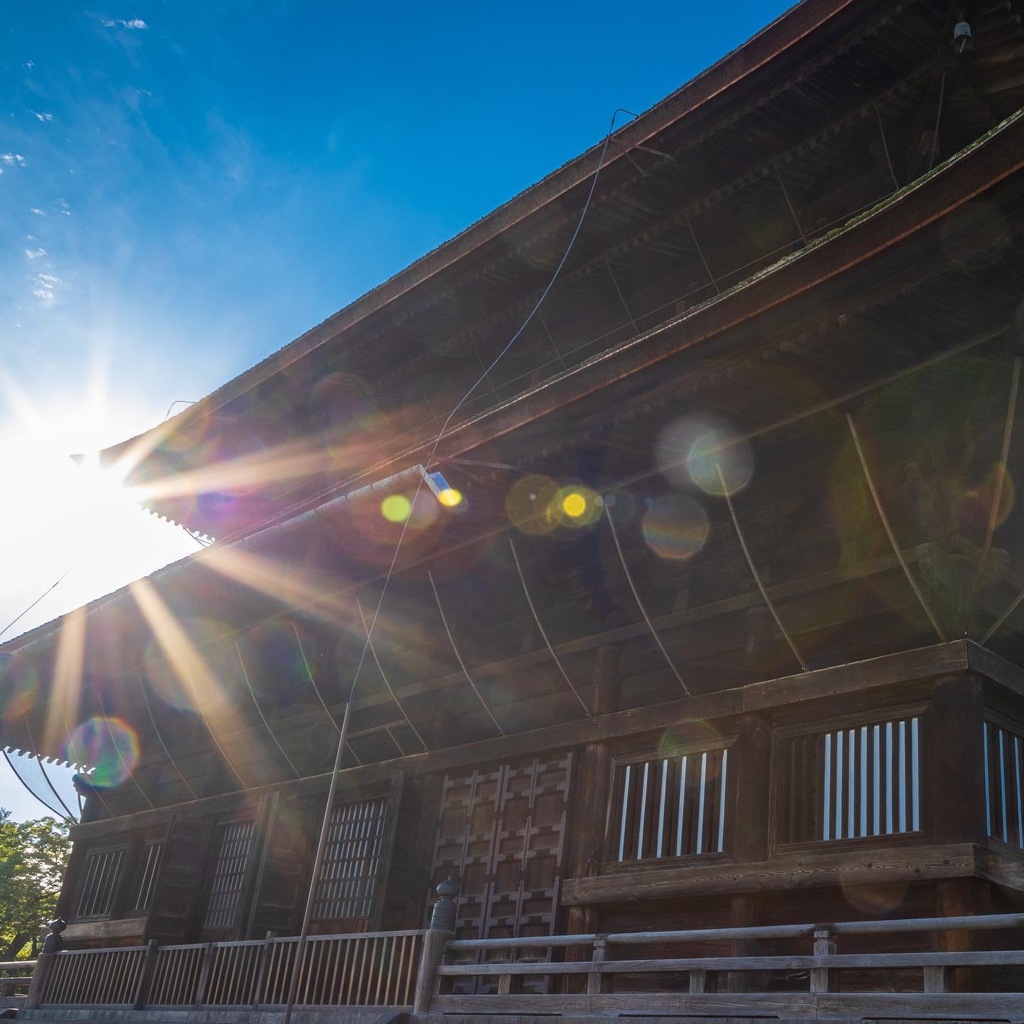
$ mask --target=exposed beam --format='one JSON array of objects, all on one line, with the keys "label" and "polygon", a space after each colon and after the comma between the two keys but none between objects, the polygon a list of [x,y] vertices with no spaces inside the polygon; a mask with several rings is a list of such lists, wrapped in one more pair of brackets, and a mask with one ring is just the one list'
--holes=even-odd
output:
[{"label": "exposed beam", "polygon": [[[422,775],[600,742],[730,717],[752,710],[776,708],[860,691],[864,692],[968,670],[967,641],[956,641],[752,684],[725,691],[671,701],[648,707],[627,710],[526,732],[343,770],[338,777],[341,790],[361,791],[366,787],[385,783],[399,770],[410,770]],[[124,831],[146,827],[174,814],[186,818],[227,811],[275,790],[293,798],[325,792],[330,780],[329,772],[305,779],[119,817],[114,825],[104,820],[76,826],[75,839],[105,835],[113,828]]]}]

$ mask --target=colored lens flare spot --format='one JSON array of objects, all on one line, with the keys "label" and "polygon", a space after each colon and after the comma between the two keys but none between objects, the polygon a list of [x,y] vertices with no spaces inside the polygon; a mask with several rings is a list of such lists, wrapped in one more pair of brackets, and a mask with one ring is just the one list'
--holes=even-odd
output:
[{"label": "colored lens flare spot", "polygon": [[510,490],[506,500],[506,511],[512,524],[524,534],[549,534],[558,525],[559,517],[556,504],[559,488],[551,479],[538,475],[529,475],[515,482]]},{"label": "colored lens flare spot", "polygon": [[408,519],[412,510],[412,504],[406,495],[394,494],[385,498],[381,504],[381,513],[386,520],[393,523],[402,523]]},{"label": "colored lens flare spot", "polygon": [[730,425],[714,417],[687,417],[670,423],[659,435],[654,454],[660,472],[675,487],[691,489],[695,486],[712,496],[731,495],[743,489],[749,482],[753,472],[753,456],[748,442]]},{"label": "colored lens flare spot", "polygon": [[111,788],[129,779],[137,764],[139,759],[139,745],[137,735],[133,729],[119,718],[94,716],[75,728],[68,740],[65,751],[66,758],[70,763],[84,766],[88,771],[88,782],[95,787]]},{"label": "colored lens flare spot", "polygon": [[643,534],[648,547],[656,554],[668,560],[681,561],[690,559],[703,548],[709,533],[709,523],[705,511],[693,498],[683,495],[669,495],[654,499],[643,520]]},{"label": "colored lens flare spot", "polygon": [[561,488],[556,497],[556,511],[562,525],[578,528],[589,525],[600,517],[603,507],[603,501],[598,494],[585,486],[577,483]]}]

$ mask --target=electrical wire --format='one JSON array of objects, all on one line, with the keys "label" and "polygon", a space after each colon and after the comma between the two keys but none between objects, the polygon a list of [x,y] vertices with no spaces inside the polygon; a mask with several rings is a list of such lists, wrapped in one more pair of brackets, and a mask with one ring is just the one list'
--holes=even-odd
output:
[{"label": "electrical wire", "polygon": [[[353,702],[359,677],[371,646],[373,633],[407,533],[411,515],[404,520],[371,620],[365,629],[366,635],[351,683],[338,738],[338,743],[316,855],[296,957],[292,971],[282,1024],[290,1024],[297,991],[298,978],[308,932],[319,866],[322,862],[334,795]],[[612,115],[599,155],[593,178],[577,223],[564,252],[542,293],[520,326],[477,379],[466,391],[448,414],[433,442],[424,465],[428,468],[454,416],[508,353],[539,311],[562,271],[575,244],[589,211],[619,110]],[[411,503],[413,507],[422,489],[425,477],[424,473],[417,482]]]},{"label": "electrical wire", "polygon": [[[558,279],[575,245],[590,208],[612,136],[617,115],[621,112],[630,113],[623,108],[617,108],[613,113],[600,150],[596,168],[581,212],[569,241],[549,280],[535,303],[518,328],[490,363],[456,403],[448,414],[435,438],[425,462],[428,468],[455,415],[506,356],[538,313]],[[367,634],[353,680],[351,693],[354,694],[356,683],[370,645],[374,629],[407,532],[409,521],[408,516],[403,524],[374,612],[367,629]],[[417,484],[412,500],[413,506],[423,486],[422,478]]]},{"label": "electrical wire", "polygon": [[72,570],[70,566],[57,580],[3,629],[0,632],[0,638],[36,606],[66,578]]}]

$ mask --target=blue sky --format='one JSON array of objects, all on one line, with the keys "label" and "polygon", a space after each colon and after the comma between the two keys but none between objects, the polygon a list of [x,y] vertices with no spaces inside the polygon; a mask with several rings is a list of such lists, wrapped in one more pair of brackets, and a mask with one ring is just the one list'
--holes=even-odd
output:
[{"label": "blue sky", "polygon": [[[0,0],[0,496],[0,630],[60,577],[61,581],[4,639],[117,587],[196,546],[151,517],[117,508],[80,482],[65,455],[115,442],[160,422],[173,402],[199,399],[601,139],[616,108],[644,111],[786,10],[788,2],[736,0],[728,4],[563,2],[392,4],[222,0],[147,0],[86,7],[61,0],[31,4]],[[36,814],[0,771],[0,802],[20,815]]]}]

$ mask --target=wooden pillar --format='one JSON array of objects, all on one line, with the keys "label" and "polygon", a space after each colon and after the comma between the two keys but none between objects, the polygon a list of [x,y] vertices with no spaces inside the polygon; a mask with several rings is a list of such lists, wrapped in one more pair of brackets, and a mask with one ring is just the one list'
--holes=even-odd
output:
[{"label": "wooden pillar", "polygon": [[259,890],[267,860],[273,815],[277,802],[277,792],[259,797],[254,812],[254,824],[253,847],[246,870],[240,900],[238,928],[238,938],[244,940],[254,937],[253,928],[257,911],[257,901]]},{"label": "wooden pillar", "polygon": [[[981,843],[986,837],[986,800],[983,727],[984,715],[982,681],[977,675],[965,674],[940,677],[936,682],[927,715],[927,727],[924,740],[924,793],[927,799],[926,808],[934,841],[948,843]],[[990,886],[979,878],[951,878],[937,882],[934,913],[940,917],[973,915],[987,912],[990,907]],[[977,936],[960,931],[935,932],[937,949],[946,952],[967,951],[976,948]],[[976,991],[985,989],[989,984],[984,970],[959,968],[951,974],[953,991]]]},{"label": "wooden pillar", "polygon": [[742,719],[736,741],[730,750],[729,769],[734,779],[733,815],[728,830],[731,840],[732,859],[739,863],[762,862],[769,856],[769,816],[771,769],[771,730],[766,720],[758,714],[748,714]]},{"label": "wooden pillar", "polygon": [[[591,877],[599,873],[604,853],[606,809],[609,801],[612,757],[605,743],[591,743],[584,746],[578,755],[574,784],[575,794],[585,794],[585,798],[572,800],[573,816],[567,827],[573,840],[566,866],[566,875],[571,878]],[[596,653],[594,713],[599,716],[619,710],[619,652],[616,647],[600,647]],[[572,906],[564,914],[563,931],[569,934],[591,933],[598,931],[598,911],[592,906]],[[566,950],[566,960],[590,960],[592,950],[580,948]]]},{"label": "wooden pillar", "polygon": [[[733,778],[735,796],[731,804],[732,814],[729,824],[730,848],[733,860],[738,863],[764,862],[769,856],[769,820],[771,749],[771,733],[769,723],[760,715],[748,714],[740,722],[736,741],[730,749],[729,768]],[[766,916],[765,897],[759,893],[737,893],[730,897],[730,924],[735,927],[750,927],[764,923]],[[733,972],[725,978],[725,988],[730,992],[760,990],[763,980],[759,972]],[[762,952],[759,943],[739,940],[729,943],[729,954],[735,956],[757,955]]]},{"label": "wooden pillar", "polygon": [[[941,917],[966,916],[989,913],[991,909],[991,891],[989,882],[976,878],[956,878],[941,881],[937,884],[936,901],[936,914]],[[971,992],[992,991],[992,969],[983,967],[955,968],[951,973],[951,989],[955,992]],[[979,935],[983,943],[985,933],[970,933],[961,931],[936,932],[936,945],[941,952],[959,952],[980,949]]]},{"label": "wooden pillar", "polygon": [[986,834],[985,813],[986,801],[983,741],[984,710],[981,678],[972,674],[942,676],[936,681],[927,714],[923,739],[923,794],[925,798],[925,810],[934,842],[946,843],[983,842]]}]

